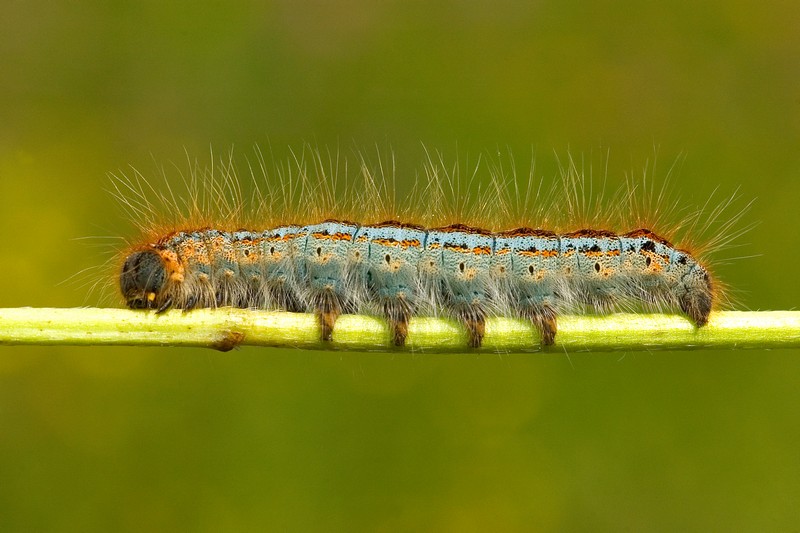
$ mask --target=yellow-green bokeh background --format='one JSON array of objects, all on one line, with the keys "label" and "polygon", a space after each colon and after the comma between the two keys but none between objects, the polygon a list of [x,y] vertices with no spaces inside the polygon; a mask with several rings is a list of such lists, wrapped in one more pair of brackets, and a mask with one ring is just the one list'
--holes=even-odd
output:
[{"label": "yellow-green bokeh background", "polygon": [[[757,199],[746,220],[760,222],[733,255],[757,255],[719,269],[746,309],[788,309],[798,307],[800,157],[800,8],[796,2],[424,2],[349,0],[342,2],[6,2],[0,17],[0,307],[97,305],[98,297],[63,279],[104,259],[103,250],[77,237],[129,234],[131,227],[107,195],[107,173],[131,165],[146,171],[215,149],[251,153],[252,145],[391,145],[406,168],[418,167],[421,144],[470,155],[509,147],[525,161],[534,150],[543,175],[553,175],[554,153],[610,153],[610,177],[637,170],[657,152],[661,169],[685,155],[672,184],[684,198],[700,203],[715,189]],[[224,354],[190,349],[0,348],[0,531],[469,530],[794,530],[800,522],[800,353],[788,351],[488,356],[350,354],[245,348]]]}]

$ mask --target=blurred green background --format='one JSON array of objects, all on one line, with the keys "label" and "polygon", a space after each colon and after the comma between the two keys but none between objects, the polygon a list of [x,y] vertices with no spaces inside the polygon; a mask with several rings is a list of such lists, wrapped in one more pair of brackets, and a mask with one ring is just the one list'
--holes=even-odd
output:
[{"label": "blurred green background", "polygon": [[[732,255],[756,255],[719,268],[745,309],[790,309],[798,306],[800,155],[800,6],[795,2],[456,2],[290,1],[260,4],[240,2],[5,2],[0,19],[0,260],[3,266],[0,306],[74,306],[102,304],[99,295],[64,279],[107,258],[99,241],[76,238],[133,234],[107,193],[107,173],[132,166],[152,175],[159,165],[235,146],[238,154],[252,154],[252,146],[295,147],[306,141],[325,146],[392,146],[402,167],[419,169],[422,143],[449,153],[477,154],[510,148],[525,162],[534,151],[541,175],[553,176],[557,153],[609,153],[609,177],[639,171],[657,151],[661,170],[684,154],[672,184],[683,197],[701,203],[713,190],[757,200],[745,221],[759,223]],[[800,354],[794,351],[479,356],[324,353],[245,348],[221,355],[206,349],[0,348],[0,531],[436,530],[441,531],[698,530],[795,531],[800,520]]]}]

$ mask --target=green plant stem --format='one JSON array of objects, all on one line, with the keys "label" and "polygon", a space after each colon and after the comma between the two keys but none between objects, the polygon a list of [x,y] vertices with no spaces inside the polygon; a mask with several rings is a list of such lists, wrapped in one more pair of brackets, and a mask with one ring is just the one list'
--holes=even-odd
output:
[{"label": "green plant stem", "polygon": [[[542,351],[538,332],[522,319],[492,318],[487,320],[483,347],[478,351],[466,347],[466,331],[456,322],[448,319],[422,317],[411,319],[406,348],[396,348],[391,345],[389,328],[384,320],[370,316],[344,315],[337,320],[332,342],[322,342],[316,317],[311,314],[233,309],[171,311],[158,315],[152,312],[120,309],[80,308],[0,308],[0,345],[71,345],[196,346],[227,350],[239,345],[247,345],[366,351],[421,351],[433,353],[458,352],[529,352]],[[604,351],[770,348],[800,347],[800,312],[728,312],[713,313],[707,326],[696,328],[683,316],[648,314],[614,314],[606,316],[559,316],[556,343],[545,351]]]}]

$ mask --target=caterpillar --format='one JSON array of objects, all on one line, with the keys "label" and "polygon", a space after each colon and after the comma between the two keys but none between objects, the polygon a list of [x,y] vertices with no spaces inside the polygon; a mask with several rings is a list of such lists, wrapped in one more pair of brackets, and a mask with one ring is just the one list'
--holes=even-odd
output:
[{"label": "caterpillar", "polygon": [[[555,343],[559,315],[570,313],[602,313],[641,308],[683,313],[698,328],[706,324],[711,310],[719,305],[723,289],[699,254],[688,247],[674,244],[657,228],[642,224],[641,212],[654,219],[663,214],[664,190],[658,190],[653,205],[636,213],[635,186],[614,197],[620,220],[566,229],[595,206],[584,174],[571,160],[554,190],[569,190],[567,201],[553,193],[539,194],[542,184],[531,177],[522,188],[514,170],[507,176],[500,165],[490,166],[490,186],[475,195],[483,200],[477,203],[461,192],[457,165],[449,172],[442,159],[428,155],[423,182],[414,201],[428,199],[424,211],[398,207],[382,161],[373,169],[362,154],[358,158],[361,181],[349,191],[353,198],[348,210],[337,207],[336,178],[342,164],[337,153],[325,159],[320,151],[306,150],[287,166],[278,168],[272,181],[259,154],[262,177],[250,166],[256,190],[257,220],[245,220],[240,182],[232,158],[219,169],[191,169],[188,204],[190,213],[169,224],[152,223],[159,217],[156,204],[168,205],[173,214],[179,210],[173,193],[161,195],[137,173],[135,178],[117,176],[115,195],[138,216],[147,215],[142,239],[126,247],[118,271],[119,288],[128,307],[163,312],[171,308],[187,310],[225,306],[316,313],[323,341],[331,339],[338,316],[347,313],[373,313],[388,320],[394,346],[403,347],[413,316],[450,316],[465,326],[468,347],[481,347],[487,316],[509,316],[529,320],[540,333],[543,346]],[[727,221],[713,242],[717,250],[730,242],[738,215]],[[547,205],[568,205],[563,221],[548,227],[542,224],[554,218]],[[450,192],[458,208],[449,213],[439,207]],[[706,225],[719,219],[727,203],[705,216]],[[695,229],[703,217],[696,211],[691,224]],[[210,204],[226,214],[215,220]],[[474,181],[481,164],[477,164],[470,179]],[[530,207],[532,190],[536,206]],[[596,222],[601,216],[588,213]]]}]

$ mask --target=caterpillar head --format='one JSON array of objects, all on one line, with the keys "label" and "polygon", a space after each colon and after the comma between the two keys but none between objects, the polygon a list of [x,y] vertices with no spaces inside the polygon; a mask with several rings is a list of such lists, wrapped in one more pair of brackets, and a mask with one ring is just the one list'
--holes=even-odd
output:
[{"label": "caterpillar head", "polygon": [[170,305],[165,303],[162,297],[168,278],[167,266],[165,260],[156,250],[148,249],[134,252],[127,256],[120,274],[120,288],[128,306],[132,309],[154,309],[163,310]]}]

